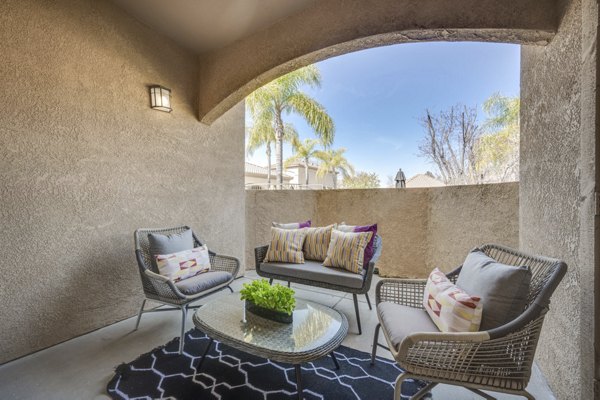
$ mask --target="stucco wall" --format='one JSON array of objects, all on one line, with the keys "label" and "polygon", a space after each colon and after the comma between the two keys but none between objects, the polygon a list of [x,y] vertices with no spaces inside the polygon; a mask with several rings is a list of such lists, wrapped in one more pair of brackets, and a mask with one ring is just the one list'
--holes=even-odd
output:
[{"label": "stucco wall", "polygon": [[[524,250],[564,259],[570,268],[567,275],[555,293],[538,348],[537,359],[553,390],[559,399],[593,399],[593,272],[594,266],[593,247],[594,147],[595,127],[591,124],[584,126],[581,119],[596,116],[594,96],[582,97],[582,93],[595,92],[597,5],[592,1],[574,1],[563,1],[564,13],[557,35],[547,47],[522,47],[521,128],[520,195],[520,245]],[[582,19],[595,16],[595,21],[582,32]],[[582,61],[589,62],[591,57],[592,69],[583,69]]]},{"label": "stucco wall", "polygon": [[382,276],[424,277],[436,266],[448,272],[460,264],[469,250],[479,244],[494,242],[514,246],[518,245],[518,183],[446,187],[442,188],[345,190],[301,191],[246,191],[247,222],[246,255],[248,268],[253,268],[253,248],[269,242],[269,226],[272,221],[287,222],[313,219],[313,226],[321,226],[344,221],[351,224],[368,224],[377,222],[384,245],[381,259],[378,265]]},{"label": "stucco wall", "polygon": [[[243,229],[244,211],[243,171],[244,109],[239,104],[208,128],[197,120],[197,57],[156,34],[105,1],[81,0],[38,1],[34,0],[9,0],[0,2],[0,96],[5,104],[0,115],[0,239],[2,260],[0,264],[0,363],[134,315],[141,301],[142,293],[133,250],[133,232],[136,228],[189,224],[217,251],[242,257],[244,245]],[[173,89],[173,112],[169,114],[149,109],[148,84],[161,84]]]}]

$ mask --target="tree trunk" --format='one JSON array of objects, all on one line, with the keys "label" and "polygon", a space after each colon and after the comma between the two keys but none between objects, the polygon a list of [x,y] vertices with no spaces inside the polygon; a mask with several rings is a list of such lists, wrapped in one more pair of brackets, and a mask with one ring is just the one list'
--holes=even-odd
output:
[{"label": "tree trunk", "polygon": [[334,168],[332,171],[333,184],[333,188],[336,189],[337,189],[337,176],[336,171]]},{"label": "tree trunk", "polygon": [[275,122],[276,144],[276,170],[277,184],[279,189],[282,189],[283,183],[283,159],[282,155],[283,151],[283,137],[284,129],[280,111],[275,114]]},{"label": "tree trunk", "polygon": [[271,144],[269,143],[267,143],[266,148],[266,153],[268,161],[268,165],[267,178],[268,187],[270,188],[271,184],[271,178],[272,180],[271,171]]},{"label": "tree trunk", "polygon": [[308,159],[305,159],[304,161],[305,179],[305,184],[307,187],[309,183],[309,179],[308,172],[309,174],[308,165]]}]

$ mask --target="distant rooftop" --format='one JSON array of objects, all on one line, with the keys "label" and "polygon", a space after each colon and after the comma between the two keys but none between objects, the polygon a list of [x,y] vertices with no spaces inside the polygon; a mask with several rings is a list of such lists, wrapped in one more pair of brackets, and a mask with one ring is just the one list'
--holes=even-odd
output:
[{"label": "distant rooftop", "polygon": [[437,187],[446,186],[443,182],[428,174],[417,174],[406,181],[406,187],[409,188]]},{"label": "distant rooftop", "polygon": [[[268,173],[268,168],[257,165],[249,162],[245,162],[245,174],[260,177],[267,177]],[[294,177],[284,172],[283,176],[284,180],[290,180]],[[272,169],[271,173],[272,177],[276,177],[274,172]]]}]

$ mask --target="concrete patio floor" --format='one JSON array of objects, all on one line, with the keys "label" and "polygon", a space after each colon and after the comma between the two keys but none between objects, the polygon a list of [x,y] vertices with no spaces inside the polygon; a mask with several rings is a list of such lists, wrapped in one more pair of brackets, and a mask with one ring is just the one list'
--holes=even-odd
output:
[{"label": "concrete patio floor", "polygon": [[[177,336],[179,331],[180,313],[176,312],[146,313],[142,318],[139,330],[134,332],[135,318],[128,319],[0,366],[0,393],[2,399],[42,399],[46,400],[95,399],[108,399],[105,390],[106,385],[113,375],[114,368],[121,363],[128,362]],[[374,329],[377,323],[376,312],[369,310],[364,296],[359,297],[363,334],[358,336],[352,295],[329,290],[292,284],[298,296],[330,306],[346,314],[350,323],[349,334],[342,344],[370,353]],[[480,399],[482,398],[462,388],[445,385],[440,385],[433,390],[434,400]],[[528,389],[538,400],[555,399],[536,365]],[[236,292],[241,288],[242,284],[258,277],[254,271],[247,271],[244,277],[236,280],[232,286]],[[518,399],[521,397],[489,393],[500,399]],[[374,288],[379,278],[375,276],[370,295],[371,301],[375,301]],[[378,356],[392,358],[389,352],[379,348]],[[205,302],[213,297],[229,293],[228,290],[213,295],[199,302]],[[193,327],[190,315],[186,323],[189,330]]]}]

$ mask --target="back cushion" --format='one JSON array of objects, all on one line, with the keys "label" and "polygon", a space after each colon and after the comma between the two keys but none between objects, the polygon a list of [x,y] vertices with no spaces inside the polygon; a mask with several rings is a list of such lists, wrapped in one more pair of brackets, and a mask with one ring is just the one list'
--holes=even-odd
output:
[{"label": "back cushion", "polygon": [[455,285],[437,268],[432,271],[429,277],[424,291],[423,306],[436,326],[443,332],[474,332],[479,330],[482,316],[482,305],[479,297],[473,296],[460,289]]},{"label": "back cushion", "polygon": [[274,227],[282,229],[299,229],[309,227],[311,226],[311,220],[308,220],[303,222],[287,223],[282,223],[272,222],[272,227]]},{"label": "back cushion", "polygon": [[481,325],[481,330],[489,330],[503,325],[511,321],[520,315],[526,307],[528,294],[532,276],[530,269],[525,266],[515,266],[507,265],[497,262],[479,249],[474,249],[469,253],[464,262],[456,284],[460,288],[473,295],[480,297],[484,310]]},{"label": "back cushion", "polygon": [[149,245],[149,250],[151,257],[151,267],[154,273],[159,273],[159,271],[156,262],[155,256],[170,254],[186,250],[190,250],[194,248],[194,241],[192,231],[190,228],[182,232],[166,235],[155,233],[151,233],[148,235]]}]

